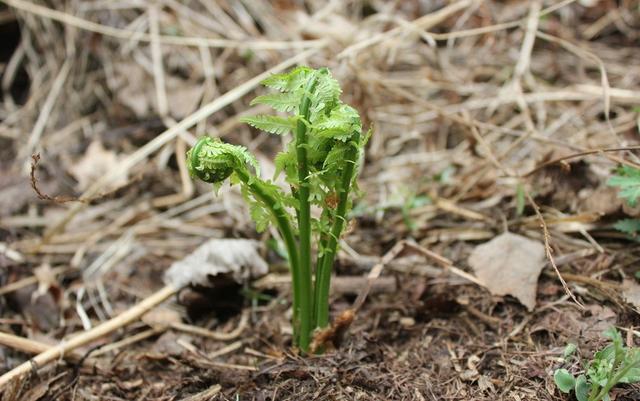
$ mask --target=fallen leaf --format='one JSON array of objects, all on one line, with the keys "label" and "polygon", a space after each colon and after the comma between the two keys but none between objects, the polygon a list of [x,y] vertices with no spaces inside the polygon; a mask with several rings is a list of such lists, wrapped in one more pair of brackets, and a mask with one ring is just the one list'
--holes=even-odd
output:
[{"label": "fallen leaf", "polygon": [[[96,180],[103,176],[111,170],[118,166],[123,157],[110,150],[105,149],[99,140],[94,140],[87,149],[83,157],[78,160],[74,165],[69,168],[71,174],[78,182],[79,191],[83,191],[93,184]],[[110,188],[113,189],[121,187],[127,183],[127,175],[124,171],[120,176],[113,180]]]},{"label": "fallen leaf", "polygon": [[634,280],[624,279],[622,286],[623,296],[626,302],[636,307],[636,308],[640,308],[640,285]]},{"label": "fallen leaf", "polygon": [[580,204],[579,211],[601,215],[607,215],[615,213],[621,208],[623,204],[622,200],[618,196],[618,191],[616,188],[609,186],[602,186],[594,189],[590,188],[585,188],[578,193],[578,197],[580,200]]},{"label": "fallen leaf", "polygon": [[529,329],[530,333],[535,333],[539,331],[545,331],[563,336],[572,341],[599,341],[602,337],[602,333],[616,322],[617,315],[611,308],[599,305],[587,305],[584,311],[579,311],[572,307],[566,307],[548,312],[540,321]]},{"label": "fallen leaf", "polygon": [[259,245],[257,241],[242,239],[212,239],[199,247],[191,254],[180,261],[174,262],[165,275],[165,282],[180,288],[189,285],[200,285],[207,286],[210,282],[210,278],[219,275],[227,275],[232,277],[236,282],[241,283],[252,277],[257,277],[268,273],[268,266],[258,252]]},{"label": "fallen leaf", "polygon": [[492,294],[500,296],[511,295],[518,299],[530,311],[535,308],[537,284],[538,278],[545,264],[545,253],[544,246],[538,242],[519,235],[507,232],[496,237],[490,241],[476,247],[471,254],[468,261],[479,280],[483,282]]},{"label": "fallen leaf", "polygon": [[[151,115],[157,114],[157,97],[155,83],[152,77],[140,64],[121,62],[115,65],[116,72],[115,89],[116,96],[118,101],[129,108],[140,118],[147,118]],[[165,75],[165,89],[169,115],[177,119],[182,119],[193,112],[198,108],[204,92],[204,85],[196,82],[182,79],[172,75]]]}]

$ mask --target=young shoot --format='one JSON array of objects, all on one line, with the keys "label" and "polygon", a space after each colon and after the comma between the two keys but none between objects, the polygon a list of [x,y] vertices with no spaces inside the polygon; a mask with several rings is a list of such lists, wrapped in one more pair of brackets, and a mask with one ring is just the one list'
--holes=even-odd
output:
[{"label": "young shoot", "polygon": [[272,93],[256,97],[251,104],[262,104],[270,106],[281,114],[244,117],[243,121],[256,128],[269,133],[288,136],[292,139],[275,158],[276,172],[275,181],[281,174],[291,189],[284,191],[272,181],[260,178],[257,160],[244,147],[232,145],[207,137],[201,138],[187,154],[188,168],[192,176],[219,187],[226,180],[239,185],[259,232],[272,223],[278,229],[285,247],[292,277],[294,341],[304,353],[308,351],[314,330],[325,328],[329,323],[329,299],[330,279],[340,237],[347,223],[346,218],[350,209],[365,145],[369,135],[363,133],[358,111],[340,101],[341,88],[326,68],[316,70],[308,67],[298,67],[287,73],[274,75],[263,81],[263,85],[272,89]]},{"label": "young shoot", "polygon": [[[640,382],[640,349],[633,347],[625,347],[621,334],[613,326],[602,334],[612,342],[608,345],[594,354],[592,359],[588,361],[583,371],[576,375],[565,368],[556,369],[554,373],[554,380],[559,390],[564,393],[575,392],[575,396],[578,401],[605,401],[610,400],[609,394],[613,387],[619,384],[627,384]],[[572,354],[576,351],[576,346],[571,344],[564,352],[565,363],[574,360],[581,361]]]}]

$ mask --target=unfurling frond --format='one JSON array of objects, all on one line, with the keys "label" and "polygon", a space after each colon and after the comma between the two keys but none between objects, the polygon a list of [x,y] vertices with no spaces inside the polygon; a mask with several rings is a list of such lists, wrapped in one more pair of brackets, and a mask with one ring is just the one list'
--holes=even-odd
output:
[{"label": "unfurling frond", "polygon": [[242,169],[246,170],[248,165],[252,166],[258,174],[259,167],[255,157],[244,147],[221,142],[220,140],[209,137],[201,137],[194,147],[187,152],[187,165],[190,175],[209,183],[219,183],[225,180],[237,169]]},{"label": "unfurling frond", "polygon": [[295,129],[296,123],[296,117],[285,117],[266,115],[259,115],[257,116],[252,116],[242,117],[240,121],[244,122],[260,130],[270,133],[280,135],[285,135]]}]

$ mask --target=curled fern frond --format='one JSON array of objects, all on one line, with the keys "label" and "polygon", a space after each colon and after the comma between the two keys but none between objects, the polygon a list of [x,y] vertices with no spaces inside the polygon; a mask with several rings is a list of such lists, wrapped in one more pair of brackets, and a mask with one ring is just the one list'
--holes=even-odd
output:
[{"label": "curled fern frond", "polygon": [[258,173],[259,167],[254,156],[249,153],[245,147],[221,142],[220,140],[209,137],[201,137],[193,148],[187,152],[187,165],[190,175],[209,183],[220,183],[225,180],[238,169],[246,170],[248,165],[252,166]]}]

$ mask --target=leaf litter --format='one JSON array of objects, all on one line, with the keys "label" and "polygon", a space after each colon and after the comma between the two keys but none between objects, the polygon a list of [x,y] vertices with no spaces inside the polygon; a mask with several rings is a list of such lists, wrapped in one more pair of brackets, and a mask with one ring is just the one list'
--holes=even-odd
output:
[{"label": "leaf litter", "polygon": [[[1,54],[0,146],[0,290],[17,283],[20,288],[0,295],[0,330],[33,340],[41,338],[57,341],[81,329],[80,309],[94,325],[133,306],[163,284],[165,271],[211,239],[250,238],[268,246],[256,252],[273,272],[281,272],[283,255],[270,233],[258,236],[235,189],[221,188],[222,197],[214,202],[208,187],[189,188],[179,167],[184,143],[206,133],[250,148],[262,160],[271,157],[278,140],[239,124],[240,118],[263,113],[259,105],[250,106],[258,75],[291,58],[331,69],[344,87],[344,97],[375,127],[360,184],[363,194],[355,206],[353,222],[344,242],[336,275],[364,276],[395,243],[408,239],[459,267],[482,252],[487,260],[476,273],[491,291],[444,273],[448,265],[424,258],[394,260],[381,273],[397,281],[396,291],[371,293],[338,351],[306,360],[291,350],[287,285],[272,289],[253,289],[248,273],[210,291],[183,290],[167,307],[172,311],[130,325],[79,352],[88,356],[82,365],[59,361],[3,395],[4,399],[183,399],[211,394],[212,399],[304,399],[421,400],[444,399],[503,400],[558,400],[550,375],[568,340],[577,341],[584,352],[594,351],[600,332],[613,323],[629,330],[628,341],[636,342],[635,279],[637,243],[611,228],[620,217],[637,215],[637,210],[613,197],[605,181],[622,159],[633,163],[635,151],[599,151],[637,144],[638,56],[634,50],[639,22],[635,2],[466,1],[448,2],[305,2],[305,6],[290,1],[162,2],[156,11],[132,2],[108,7],[100,2],[77,2],[65,6],[8,0],[0,24],[20,28],[7,35]],[[514,262],[507,252],[481,251],[508,232],[517,247],[538,249],[544,241],[532,206],[518,200],[519,187],[529,190],[548,224],[553,255],[572,291],[585,305],[584,312],[566,298],[554,272],[543,270],[546,260],[535,258]],[[98,193],[121,187],[104,198],[79,205],[42,202],[31,192],[24,168],[29,162],[30,141],[42,158],[42,191],[77,195],[113,171],[118,185],[142,177],[131,185],[100,186]],[[47,300],[34,302],[34,268],[49,262],[56,278],[40,274]],[[4,372],[28,359],[27,354],[1,345],[0,369]],[[332,303],[334,316],[351,307],[353,294],[335,294]],[[82,271],[93,265],[104,271],[101,282],[84,282]],[[240,336],[226,341],[204,336],[209,332],[232,334],[237,328],[251,327]],[[638,399],[638,386],[625,386],[617,394],[618,399]],[[591,153],[545,167],[545,159],[582,152]],[[156,13],[160,27],[158,37],[146,31]],[[514,271],[523,282],[520,288],[502,278]],[[491,296],[515,296],[523,305]],[[189,313],[194,305],[205,305],[198,314]],[[175,130],[171,118],[186,122]],[[114,346],[101,353],[91,346]],[[190,326],[190,335],[174,327]],[[85,287],[85,296],[76,300],[79,289]],[[212,261],[205,255],[196,264]],[[541,168],[530,176],[517,176]]]}]

